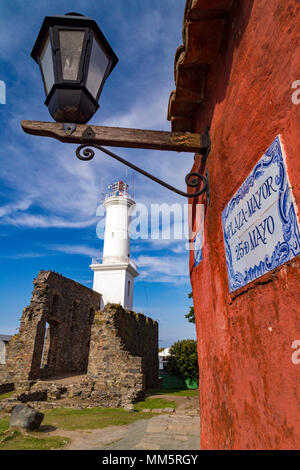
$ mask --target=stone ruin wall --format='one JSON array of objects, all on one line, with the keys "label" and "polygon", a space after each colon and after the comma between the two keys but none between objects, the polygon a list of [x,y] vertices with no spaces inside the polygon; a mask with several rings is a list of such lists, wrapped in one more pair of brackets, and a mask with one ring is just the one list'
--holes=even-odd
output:
[{"label": "stone ruin wall", "polygon": [[[51,271],[40,271],[34,282],[34,288],[30,305],[23,310],[19,332],[7,345],[5,370],[0,373],[0,384],[14,381],[16,390],[21,391],[22,401],[46,400],[50,397],[63,398],[69,396],[75,396],[91,400],[99,406],[120,406],[125,403],[130,403],[143,396],[145,389],[158,387],[158,323],[143,315],[126,311],[120,305],[108,304],[103,311],[99,311],[101,295],[86,287]],[[66,388],[54,384],[56,377],[85,374],[81,382]],[[47,388],[45,379],[51,380],[52,384]]]},{"label": "stone ruin wall", "polygon": [[30,305],[23,310],[20,326],[19,333],[12,338],[7,347],[7,369],[14,377],[16,382],[50,377],[70,373],[85,373],[87,369],[90,333],[95,311],[99,308],[101,296],[90,289],[51,271],[40,271],[35,281]]},{"label": "stone ruin wall", "polygon": [[116,390],[116,399],[126,403],[130,403],[143,396],[146,389],[159,387],[158,373],[158,323],[143,315],[126,311],[119,305],[110,304],[102,311],[96,313],[95,320],[92,327],[88,372],[88,377],[94,384],[93,398],[105,395],[105,390]]}]

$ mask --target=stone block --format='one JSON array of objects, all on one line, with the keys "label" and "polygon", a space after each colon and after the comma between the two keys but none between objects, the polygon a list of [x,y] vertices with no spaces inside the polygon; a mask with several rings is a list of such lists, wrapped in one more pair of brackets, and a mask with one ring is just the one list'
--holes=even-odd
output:
[{"label": "stone block", "polygon": [[163,411],[167,413],[174,413],[175,411],[175,409],[173,408],[164,408]]},{"label": "stone block", "polygon": [[128,411],[129,412],[134,412],[134,405],[130,403],[131,404],[127,404],[124,406],[124,410]]},{"label": "stone block", "polygon": [[135,449],[140,450],[159,450],[160,448],[161,447],[157,444],[142,441],[136,445],[135,448]]},{"label": "stone block", "polygon": [[38,429],[44,417],[44,414],[39,412],[27,405],[18,405],[13,408],[10,419],[10,427],[17,427],[26,429],[30,430],[34,430]]},{"label": "stone block", "polygon": [[[180,435],[186,435],[188,434],[186,428],[186,427],[179,423],[177,424],[169,424],[168,427],[168,431],[174,432],[175,434]],[[199,433],[199,430],[198,431]]]},{"label": "stone block", "polygon": [[167,425],[163,422],[164,423],[158,422],[152,422],[152,419],[146,430],[146,433],[149,434],[156,434],[165,433],[167,429]]},{"label": "stone block", "polygon": [[30,392],[24,392],[17,396],[17,399],[23,403],[25,403],[31,401],[47,401],[47,390],[39,390],[37,391],[32,391],[34,392],[28,391]]},{"label": "stone block", "polygon": [[183,435],[177,435],[176,434],[175,439],[179,441],[183,441],[183,442],[188,440],[188,437]]}]

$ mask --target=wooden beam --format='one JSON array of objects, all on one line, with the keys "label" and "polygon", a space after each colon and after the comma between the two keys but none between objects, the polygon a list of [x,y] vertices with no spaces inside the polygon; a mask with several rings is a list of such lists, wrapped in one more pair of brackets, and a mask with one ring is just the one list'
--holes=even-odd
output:
[{"label": "wooden beam", "polygon": [[[29,134],[54,138],[62,142],[69,143],[83,144],[86,143],[92,145],[92,143],[105,146],[146,149],[176,151],[181,152],[206,153],[208,145],[208,139],[206,134],[200,134],[185,132],[172,132],[111,127],[77,124],[75,130],[69,135],[66,134],[63,123],[50,122],[30,121],[21,121],[22,130]],[[92,131],[92,137],[83,136],[87,129]]]}]

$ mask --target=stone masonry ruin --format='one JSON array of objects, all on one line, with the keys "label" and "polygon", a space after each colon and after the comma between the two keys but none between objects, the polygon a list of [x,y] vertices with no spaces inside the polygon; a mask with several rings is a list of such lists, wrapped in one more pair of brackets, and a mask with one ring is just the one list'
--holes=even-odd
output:
[{"label": "stone masonry ruin", "polygon": [[30,305],[23,310],[19,331],[6,346],[6,364],[1,366],[0,375],[0,390],[13,385],[19,394],[18,401],[48,402],[58,399],[62,402],[67,399],[87,400],[97,406],[122,406],[143,397],[146,389],[158,387],[158,323],[143,315],[128,311],[116,304],[109,304],[100,312],[101,295],[90,289],[74,281],[52,271],[40,271],[35,281]]}]

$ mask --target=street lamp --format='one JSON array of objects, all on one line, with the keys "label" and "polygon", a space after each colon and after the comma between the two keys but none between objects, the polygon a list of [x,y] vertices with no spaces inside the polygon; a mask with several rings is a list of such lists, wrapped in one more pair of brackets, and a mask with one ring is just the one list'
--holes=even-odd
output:
[{"label": "street lamp", "polygon": [[209,130],[201,134],[186,132],[172,132],[99,126],[89,126],[85,125],[98,109],[98,101],[105,81],[119,60],[95,21],[77,13],[70,13],[61,16],[45,17],[31,54],[34,60],[39,64],[44,84],[48,109],[55,122],[22,121],[21,125],[24,131],[29,134],[55,138],[63,142],[80,144],[76,150],[76,156],[81,160],[91,160],[95,154],[91,147],[98,149],[113,158],[130,167],[168,189],[185,197],[196,197],[206,192],[209,196],[208,177],[196,172],[187,173],[185,180],[186,185],[193,188],[197,191],[191,193],[182,191],[161,180],[106,149],[102,145],[132,148],[175,151],[182,152],[196,152],[203,155],[203,164],[210,153],[210,143]]},{"label": "street lamp", "polygon": [[99,106],[98,102],[104,83],[119,60],[95,21],[77,13],[70,13],[60,16],[45,17],[31,54],[34,60],[39,64],[44,84],[46,99],[45,103],[51,115],[56,122],[85,123],[95,114]]}]

